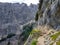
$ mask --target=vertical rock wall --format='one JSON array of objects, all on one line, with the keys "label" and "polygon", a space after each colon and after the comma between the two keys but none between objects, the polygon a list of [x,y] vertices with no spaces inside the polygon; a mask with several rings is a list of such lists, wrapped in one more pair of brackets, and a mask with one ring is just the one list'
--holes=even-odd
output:
[{"label": "vertical rock wall", "polygon": [[40,17],[40,23],[41,25],[45,24],[50,26],[54,28],[56,28],[60,27],[60,0],[40,0],[39,7],[38,14]]}]

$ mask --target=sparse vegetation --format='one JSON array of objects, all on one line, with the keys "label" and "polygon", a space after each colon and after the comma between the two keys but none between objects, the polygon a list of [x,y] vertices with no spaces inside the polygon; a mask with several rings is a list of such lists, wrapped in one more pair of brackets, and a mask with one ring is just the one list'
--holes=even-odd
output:
[{"label": "sparse vegetation", "polygon": [[57,43],[56,41],[56,45],[60,45],[60,39]]},{"label": "sparse vegetation", "polygon": [[31,45],[36,45],[37,41],[35,38],[34,41],[33,39]]},{"label": "sparse vegetation", "polygon": [[31,36],[32,34],[33,38],[38,38],[40,36],[41,32],[41,31],[36,28],[37,29],[33,29],[30,34]]},{"label": "sparse vegetation", "polygon": [[30,34],[33,28],[32,25],[27,25],[23,27],[24,32],[21,34],[24,36],[24,40],[26,40]]},{"label": "sparse vegetation", "polygon": [[[29,38],[31,39],[26,41],[24,45],[27,45],[28,43],[30,43],[30,45],[36,45],[37,42],[37,40],[41,33],[41,31],[36,28],[35,29],[32,29],[32,31],[30,32]],[[31,40],[31,41],[30,41]]]},{"label": "sparse vegetation", "polygon": [[55,33],[57,34],[51,35],[52,40],[56,40],[56,39],[60,34],[60,32]]},{"label": "sparse vegetation", "polygon": [[41,31],[37,29],[33,29],[31,33],[29,34],[34,34],[38,32],[40,33]]},{"label": "sparse vegetation", "polygon": [[49,44],[52,45],[53,45],[53,43]]}]

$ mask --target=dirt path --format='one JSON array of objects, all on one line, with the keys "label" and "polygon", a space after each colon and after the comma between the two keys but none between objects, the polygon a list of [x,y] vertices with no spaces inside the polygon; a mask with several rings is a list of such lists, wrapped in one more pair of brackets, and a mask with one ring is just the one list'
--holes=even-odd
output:
[{"label": "dirt path", "polygon": [[38,40],[37,45],[45,45],[44,41],[45,41],[44,35],[45,36],[47,36],[52,30],[47,31],[46,29],[45,32],[46,30],[45,34],[44,34],[38,38]]},{"label": "dirt path", "polygon": [[49,34],[53,34],[52,33],[57,31],[52,31],[55,29],[53,29],[48,26],[39,26],[39,29],[41,30],[42,34],[43,35],[38,38],[38,40],[37,45],[45,45],[45,38],[43,38]]},{"label": "dirt path", "polygon": [[37,45],[44,45],[44,40],[45,40],[43,36],[42,36],[38,38],[38,42]]}]

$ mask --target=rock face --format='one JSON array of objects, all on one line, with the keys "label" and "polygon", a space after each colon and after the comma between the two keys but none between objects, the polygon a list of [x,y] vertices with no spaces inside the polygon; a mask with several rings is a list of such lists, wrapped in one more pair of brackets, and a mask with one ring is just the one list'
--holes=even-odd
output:
[{"label": "rock face", "polygon": [[[41,30],[42,33],[41,34],[40,37],[38,38],[37,44],[35,44],[36,42],[33,44],[32,45],[34,45],[35,44],[35,45],[60,45],[60,40],[59,39],[60,39],[60,0],[40,0],[40,3],[39,3],[39,8],[38,8],[37,14],[36,14],[36,22],[38,20],[38,24],[40,24],[40,25],[38,25],[38,29],[37,30]],[[28,40],[26,41],[26,43],[25,43],[26,45],[31,45],[29,42],[33,42],[31,41],[31,37],[29,36]],[[52,38],[56,40],[52,40]],[[58,44],[56,43],[58,41]],[[59,30],[58,32],[57,30]],[[57,32],[57,34],[55,34]],[[36,35],[34,37],[36,37]],[[36,34],[38,35],[37,33]],[[59,36],[59,37],[58,36]],[[56,38],[56,39],[55,38]],[[30,40],[29,39],[30,39]],[[33,39],[32,40],[33,40]],[[57,40],[57,41],[56,41]],[[59,41],[58,41],[59,40]],[[27,43],[28,42],[28,43]]]},{"label": "rock face", "polygon": [[[39,4],[39,8],[37,13],[36,16],[36,22],[38,19],[38,24],[41,24],[37,26],[42,26],[38,28],[41,30],[43,30],[44,35],[42,35],[44,38],[44,39],[42,38],[41,37],[41,36],[38,38],[38,43],[37,45],[41,45],[39,44],[44,45],[60,45],[60,4],[60,0],[40,0]],[[39,41],[42,39],[43,40],[42,43],[40,42],[42,41]],[[44,27],[48,27],[46,28],[44,30]],[[58,29],[59,31],[57,31]],[[47,35],[45,35],[46,33]],[[43,28],[42,29],[42,27],[43,27]],[[45,32],[45,30],[46,30],[46,31]],[[48,33],[49,34],[47,34],[47,33]],[[58,33],[59,33],[59,34],[58,35]],[[44,40],[45,39],[45,42]],[[40,38],[40,40],[39,39]]]},{"label": "rock face", "polygon": [[[22,25],[28,22],[29,21],[34,19],[35,15],[36,11],[37,13],[38,6],[33,4],[29,5],[31,6],[27,6],[27,4],[23,3],[22,4],[16,3],[1,3],[0,1],[0,45],[18,45],[18,42],[20,34],[23,32],[23,29],[21,25]],[[23,45],[23,43],[21,44]],[[28,25],[28,24],[27,23],[27,25]],[[29,26],[30,26],[30,25],[29,24]],[[20,45],[20,44],[19,43],[19,45]]]},{"label": "rock face", "polygon": [[40,15],[40,23],[41,25],[44,24],[42,25],[46,24],[54,28],[58,28],[60,25],[60,0],[40,0],[39,6],[38,15]]}]

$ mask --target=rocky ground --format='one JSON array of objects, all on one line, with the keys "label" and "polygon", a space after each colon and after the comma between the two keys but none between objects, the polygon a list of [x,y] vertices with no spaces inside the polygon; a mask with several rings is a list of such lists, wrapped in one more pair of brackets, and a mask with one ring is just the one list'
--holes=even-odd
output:
[{"label": "rocky ground", "polygon": [[[36,27],[34,32],[36,33],[32,33],[32,35],[30,34],[27,40],[24,45],[60,45],[60,31],[58,31],[49,27],[50,26],[40,26],[39,31],[38,28],[36,30]],[[37,33],[35,32],[37,31]],[[32,29],[32,31],[33,31],[33,30]],[[36,39],[36,37],[37,37],[37,38]],[[34,41],[33,42],[33,40],[34,40]]]}]

